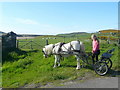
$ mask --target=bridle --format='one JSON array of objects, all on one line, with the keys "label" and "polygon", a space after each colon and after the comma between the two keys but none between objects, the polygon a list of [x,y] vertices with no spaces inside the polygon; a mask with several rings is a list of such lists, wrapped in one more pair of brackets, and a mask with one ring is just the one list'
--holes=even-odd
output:
[{"label": "bridle", "polygon": [[[42,52],[44,55],[46,59],[48,56],[45,52],[47,50],[43,51],[42,49]],[[46,49],[45,47],[43,48]]]}]

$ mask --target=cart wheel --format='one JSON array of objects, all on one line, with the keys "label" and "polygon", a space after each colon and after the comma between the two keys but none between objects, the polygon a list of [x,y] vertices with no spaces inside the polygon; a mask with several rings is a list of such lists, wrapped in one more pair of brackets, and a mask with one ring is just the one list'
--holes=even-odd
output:
[{"label": "cart wheel", "polygon": [[108,65],[104,62],[96,62],[94,66],[94,69],[96,73],[102,76],[106,74],[108,71]]},{"label": "cart wheel", "polygon": [[105,62],[108,66],[108,69],[111,69],[112,65],[112,63],[111,59],[107,58],[105,58],[101,60],[103,61],[101,62]]}]

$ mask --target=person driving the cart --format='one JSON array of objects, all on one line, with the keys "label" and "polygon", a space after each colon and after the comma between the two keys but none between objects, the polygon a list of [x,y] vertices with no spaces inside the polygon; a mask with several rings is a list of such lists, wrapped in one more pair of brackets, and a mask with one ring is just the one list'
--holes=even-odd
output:
[{"label": "person driving the cart", "polygon": [[[92,53],[93,55],[92,56],[93,64],[98,61],[98,55],[100,54],[100,50],[99,45],[100,47],[99,41],[96,35],[94,33],[92,36],[91,34],[92,44]],[[96,61],[93,59],[96,58]]]}]

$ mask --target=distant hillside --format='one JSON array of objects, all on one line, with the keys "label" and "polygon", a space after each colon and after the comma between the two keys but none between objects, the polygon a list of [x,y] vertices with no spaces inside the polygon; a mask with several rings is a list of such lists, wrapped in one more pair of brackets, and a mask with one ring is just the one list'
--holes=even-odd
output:
[{"label": "distant hillside", "polygon": [[17,37],[34,37],[41,36],[43,35],[38,35],[32,34],[34,35],[30,34],[17,34]]},{"label": "distant hillside", "polygon": [[5,32],[0,31],[0,34],[5,34]]},{"label": "distant hillside", "polygon": [[72,33],[68,33],[71,34],[83,34],[87,32],[74,32]]},{"label": "distant hillside", "polygon": [[86,32],[74,32],[72,33],[67,33],[61,34],[57,34],[57,36],[73,36],[81,34],[86,34]]}]

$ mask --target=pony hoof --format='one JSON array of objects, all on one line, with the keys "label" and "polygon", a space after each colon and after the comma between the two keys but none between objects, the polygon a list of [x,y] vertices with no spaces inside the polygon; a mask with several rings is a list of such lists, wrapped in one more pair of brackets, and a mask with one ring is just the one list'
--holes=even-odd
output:
[{"label": "pony hoof", "polygon": [[52,67],[55,68],[56,68],[56,66]]},{"label": "pony hoof", "polygon": [[58,68],[59,67],[62,65],[58,64]]},{"label": "pony hoof", "polygon": [[76,70],[80,70],[80,66],[79,69],[77,66]]}]

